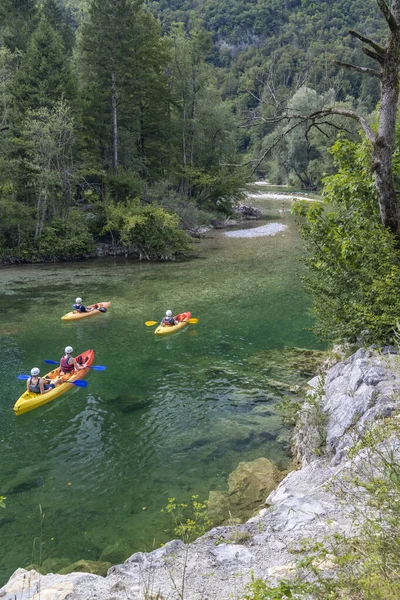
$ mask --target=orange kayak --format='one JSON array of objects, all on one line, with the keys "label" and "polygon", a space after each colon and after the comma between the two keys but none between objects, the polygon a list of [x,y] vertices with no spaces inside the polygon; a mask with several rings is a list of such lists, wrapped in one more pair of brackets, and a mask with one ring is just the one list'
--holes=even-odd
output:
[{"label": "orange kayak", "polygon": [[103,312],[98,309],[103,308],[107,309],[111,306],[111,302],[107,301],[105,302],[101,302],[91,305],[87,306],[87,308],[93,308],[93,310],[86,312],[72,311],[68,313],[61,317],[62,320],[75,320],[90,317]]},{"label": "orange kayak", "polygon": [[174,325],[160,325],[156,328],[155,333],[157,335],[163,335],[172,333],[177,331],[181,329],[187,325],[188,321],[191,317],[191,312],[185,312],[174,316],[175,321],[179,322]]},{"label": "orange kayak", "polygon": [[[54,389],[44,394],[39,394],[32,392],[25,391],[15,403],[14,408],[16,415],[20,415],[43,405],[53,400],[67,391],[74,387],[70,384],[61,382]],[[78,362],[82,357],[82,363],[88,367],[71,374],[62,374],[63,381],[74,381],[78,379],[83,379],[89,371],[89,367],[93,364],[95,354],[94,350],[90,349],[75,357]],[[50,383],[54,381],[59,375],[61,368],[57,367],[43,377],[51,380]]]}]

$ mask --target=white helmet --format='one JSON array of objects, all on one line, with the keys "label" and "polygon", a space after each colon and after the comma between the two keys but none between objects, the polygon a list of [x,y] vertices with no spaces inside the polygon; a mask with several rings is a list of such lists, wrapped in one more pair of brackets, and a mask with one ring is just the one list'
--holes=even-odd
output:
[{"label": "white helmet", "polygon": [[66,348],[65,346],[65,353],[67,354],[71,354],[73,352],[73,348],[71,346],[67,346]]},{"label": "white helmet", "polygon": [[40,373],[40,369],[36,367],[35,367],[31,369],[31,376],[38,376]]},{"label": "white helmet", "polygon": [[172,312],[171,310],[167,310],[166,312],[166,316],[168,317],[172,317]]},{"label": "white helmet", "polygon": [[83,298],[77,297],[75,301],[77,303],[75,304],[79,304],[82,303],[82,299]]}]

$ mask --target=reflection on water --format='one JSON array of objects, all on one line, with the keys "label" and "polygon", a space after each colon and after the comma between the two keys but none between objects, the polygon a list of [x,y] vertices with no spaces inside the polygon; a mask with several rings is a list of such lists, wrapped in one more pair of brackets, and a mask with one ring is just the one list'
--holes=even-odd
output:
[{"label": "reflection on water", "polygon": [[[125,260],[103,260],[72,264],[8,267],[0,271],[0,375],[2,384],[0,434],[1,444],[0,493],[7,495],[7,510],[0,512],[0,582],[4,581],[14,569],[39,559],[32,552],[33,541],[40,533],[39,504],[45,513],[42,536],[44,557],[75,559],[99,559],[102,550],[120,540],[132,551],[151,549],[168,539],[166,518],[160,511],[172,495],[182,501],[195,493],[206,499],[210,489],[225,489],[228,474],[242,461],[266,456],[282,467],[288,464],[287,446],[275,405],[281,391],[267,384],[267,377],[293,383],[307,374],[285,369],[283,347],[319,347],[308,330],[307,301],[301,291],[298,274],[301,248],[296,228],[290,216],[284,221],[290,228],[274,237],[230,239],[217,231],[201,242],[199,258],[183,263],[138,264]],[[38,364],[45,373],[44,359],[58,360],[66,344],[78,351],[94,347],[97,364],[108,366],[105,372],[90,372],[88,389],[75,388],[50,404],[16,418],[11,408],[24,387],[15,377]],[[188,310],[200,320],[172,337],[157,338],[143,323],[147,320],[159,320],[167,308],[176,313]],[[113,305],[108,312],[84,321],[62,322],[60,318],[78,295],[87,303],[110,299]],[[272,204],[271,217],[276,218],[276,207]]]}]

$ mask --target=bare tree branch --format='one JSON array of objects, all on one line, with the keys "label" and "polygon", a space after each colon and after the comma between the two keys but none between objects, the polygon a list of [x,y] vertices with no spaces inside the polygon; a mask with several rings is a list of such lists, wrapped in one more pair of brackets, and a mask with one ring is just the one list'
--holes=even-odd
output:
[{"label": "bare tree branch", "polygon": [[350,63],[346,63],[341,61],[333,60],[332,62],[337,65],[346,68],[346,69],[355,71],[360,72],[364,74],[368,74],[375,77],[382,78],[382,73],[373,69],[356,65],[354,65]]},{"label": "bare tree branch", "polygon": [[385,0],[377,0],[377,2],[378,6],[387,22],[388,25],[391,31],[394,33],[399,29],[399,26],[391,10]]},{"label": "bare tree branch", "polygon": [[385,53],[385,48],[375,41],[370,38],[365,36],[354,30],[349,30],[349,34],[363,42],[371,46],[376,52],[378,54],[383,57],[384,57]]},{"label": "bare tree branch", "polygon": [[380,63],[383,66],[385,62],[385,59],[379,54],[369,49],[364,47],[362,50],[366,55]]}]

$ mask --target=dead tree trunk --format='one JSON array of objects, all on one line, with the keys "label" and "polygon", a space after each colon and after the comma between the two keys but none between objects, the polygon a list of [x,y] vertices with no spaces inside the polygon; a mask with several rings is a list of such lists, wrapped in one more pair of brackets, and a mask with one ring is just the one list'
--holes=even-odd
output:
[{"label": "dead tree trunk", "polygon": [[[334,60],[337,65],[360,73],[379,78],[381,82],[381,96],[379,108],[378,128],[376,134],[365,119],[355,111],[334,107],[321,110],[308,115],[303,115],[286,113],[278,117],[262,119],[266,123],[276,123],[284,120],[297,122],[285,133],[290,132],[302,123],[307,122],[310,128],[314,126],[320,130],[323,125],[337,127],[334,123],[326,118],[332,115],[344,116],[358,121],[372,147],[372,168],[375,178],[375,183],[378,194],[381,221],[384,226],[390,229],[397,238],[400,248],[400,210],[396,195],[395,183],[392,169],[397,110],[400,90],[400,0],[392,0],[390,8],[385,0],[375,0],[385,19],[388,27],[388,40],[385,46],[353,30],[348,31],[351,35],[364,43],[363,52],[378,63],[378,69],[369,68]],[[282,135],[266,151],[256,165],[255,170],[266,156],[280,142]]]},{"label": "dead tree trunk", "polygon": [[117,87],[116,74],[114,70],[111,75],[112,95],[112,128],[113,150],[113,170],[116,175],[118,168],[118,131],[117,108]]},{"label": "dead tree trunk", "polygon": [[[400,215],[392,169],[392,160],[394,145],[397,106],[399,98],[400,37],[400,0],[395,0],[392,5],[392,15],[388,15],[387,19],[390,30],[389,42],[383,56],[379,52],[375,58],[382,64],[382,87],[378,131],[373,144],[373,166],[376,184],[380,199],[380,211],[382,223],[393,231],[400,238]],[[385,13],[385,8],[383,4],[381,10]],[[385,3],[381,0],[378,5]]]},{"label": "dead tree trunk", "polygon": [[379,111],[378,130],[376,134],[368,127],[360,121],[365,133],[372,144],[372,168],[374,172],[376,186],[379,197],[380,213],[382,224],[387,227],[396,235],[400,243],[400,214],[392,168],[397,108],[399,96],[400,40],[400,0],[393,0],[390,9],[385,0],[377,0],[378,6],[385,18],[388,26],[389,36],[386,46],[382,46],[373,40],[350,29],[350,34],[366,44],[363,50],[366,55],[374,59],[379,65],[378,70],[370,69],[336,61],[336,63],[346,68],[380,78],[381,82],[381,97]]}]

